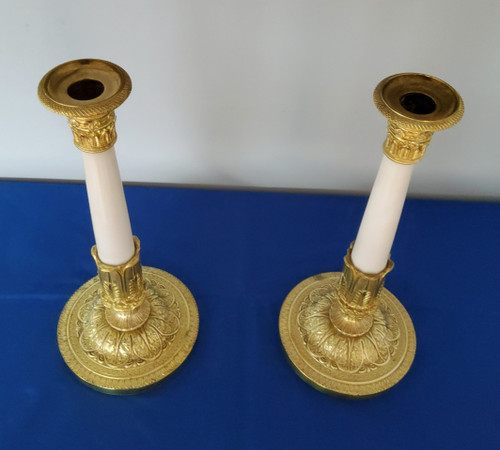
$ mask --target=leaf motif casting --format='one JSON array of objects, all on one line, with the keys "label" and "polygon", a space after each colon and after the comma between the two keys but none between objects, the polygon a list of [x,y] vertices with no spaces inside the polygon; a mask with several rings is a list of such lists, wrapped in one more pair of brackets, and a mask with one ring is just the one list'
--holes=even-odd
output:
[{"label": "leaf motif casting", "polygon": [[151,311],[148,319],[144,325],[134,331],[119,331],[109,325],[105,316],[105,309],[97,289],[79,309],[77,324],[77,335],[82,348],[90,358],[102,365],[111,368],[130,368],[158,358],[162,352],[174,339],[180,327],[180,311],[175,297],[161,285],[155,282],[146,282],[146,297],[144,301],[150,302]]},{"label": "leaf motif casting", "polygon": [[328,367],[352,374],[369,372],[387,364],[395,352],[399,342],[400,332],[399,327],[393,314],[385,303],[381,301],[379,307],[374,314],[372,327],[365,335],[357,337],[350,337],[339,332],[332,324],[330,318],[330,312],[333,302],[337,302],[337,286],[330,284],[313,290],[301,306],[297,319],[300,332],[308,350],[315,360]]}]

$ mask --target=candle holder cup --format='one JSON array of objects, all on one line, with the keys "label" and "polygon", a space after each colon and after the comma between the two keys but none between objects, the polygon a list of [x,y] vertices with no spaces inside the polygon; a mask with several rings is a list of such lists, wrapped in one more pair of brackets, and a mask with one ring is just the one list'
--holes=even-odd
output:
[{"label": "candle holder cup", "polygon": [[[343,272],[324,273],[308,278],[297,285],[287,296],[282,306],[279,319],[280,336],[289,361],[299,376],[318,390],[331,394],[356,398],[369,397],[389,389],[403,378],[412,364],[416,349],[416,336],[410,316],[395,296],[384,287],[385,276],[393,267],[393,262],[388,257],[386,267],[378,273],[366,273],[358,269],[352,260],[354,242],[345,256]],[[374,101],[379,110],[388,118],[388,135],[383,147],[385,156],[397,164],[414,164],[422,158],[434,131],[445,129],[457,123],[463,115],[464,108],[462,100],[456,91],[446,83],[436,78],[421,74],[408,73],[391,76],[379,83],[374,93]]]},{"label": "candle holder cup", "polygon": [[[97,245],[91,251],[99,274],[81,286],[67,302],[60,317],[57,332],[60,351],[66,363],[79,379],[94,389],[111,394],[134,394],[149,388],[161,381],[181,365],[193,347],[197,336],[199,322],[196,302],[187,287],[173,275],[155,268],[142,266],[140,262],[140,245],[138,237],[133,237],[133,256],[123,264],[109,264],[101,261]],[[75,145],[84,152],[101,153],[111,150],[116,140],[115,117],[114,110],[125,101],[131,90],[131,82],[127,73],[117,65],[101,60],[85,59],[65,63],[49,71],[40,82],[38,92],[41,102],[50,110],[66,116],[73,133]]]}]

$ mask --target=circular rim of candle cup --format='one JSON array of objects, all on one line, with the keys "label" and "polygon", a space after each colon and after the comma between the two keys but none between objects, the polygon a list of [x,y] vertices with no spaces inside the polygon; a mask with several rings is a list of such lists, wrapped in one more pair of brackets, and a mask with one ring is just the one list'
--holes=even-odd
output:
[{"label": "circular rim of candle cup", "polygon": [[[454,88],[439,78],[419,73],[401,73],[386,78],[377,85],[373,95],[375,104],[382,114],[390,120],[415,131],[435,131],[448,128],[459,122],[464,113],[464,104],[462,99]],[[429,98],[434,104],[434,108],[429,108],[429,112],[420,113],[414,112],[404,107],[404,97],[411,95],[419,95]]]},{"label": "circular rim of candle cup", "polygon": [[80,59],[61,64],[48,72],[41,80],[38,87],[38,96],[43,105],[54,112],[70,118],[86,117],[90,118],[100,116],[112,111],[122,104],[130,94],[132,86],[131,80],[126,71],[116,64],[107,61],[96,59]]}]

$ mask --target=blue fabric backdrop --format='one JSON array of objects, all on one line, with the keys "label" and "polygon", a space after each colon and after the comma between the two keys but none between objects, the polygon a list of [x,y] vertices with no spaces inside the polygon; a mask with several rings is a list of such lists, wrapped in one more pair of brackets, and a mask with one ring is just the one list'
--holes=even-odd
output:
[{"label": "blue fabric backdrop", "polygon": [[0,182],[0,234],[3,239],[0,260],[0,335],[5,353],[1,360],[0,445],[5,449],[24,448],[258,449],[265,448],[309,449],[316,448],[485,448],[498,446],[500,364],[498,339],[499,305],[500,203],[419,200],[407,201],[392,254],[395,266],[385,285],[402,301],[412,318],[417,334],[417,354],[410,372],[394,389],[369,400],[352,401],[323,395],[298,378],[286,361],[279,338],[278,317],[283,300],[296,283],[316,273],[341,270],[343,255],[354,238],[367,200],[363,197],[140,187],[125,187],[134,232],[141,240],[143,264],[164,269],[181,279],[194,294],[200,313],[200,333],[192,353],[179,370],[153,391],[128,398],[103,395],[81,384],[66,366],[59,353],[56,340],[57,318],[69,296],[97,271],[89,252],[93,239],[85,189],[82,184]]}]

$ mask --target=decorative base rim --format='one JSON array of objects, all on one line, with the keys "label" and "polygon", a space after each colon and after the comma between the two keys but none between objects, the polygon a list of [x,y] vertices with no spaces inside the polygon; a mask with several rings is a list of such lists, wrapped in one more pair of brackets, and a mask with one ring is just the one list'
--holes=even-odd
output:
[{"label": "decorative base rim", "polygon": [[352,337],[341,335],[331,322],[330,315],[330,305],[336,301],[336,290],[342,274],[338,272],[330,272],[317,275],[302,281],[288,294],[281,308],[279,323],[281,340],[289,361],[296,372],[302,379],[315,388],[325,393],[355,398],[371,397],[392,387],[402,379],[408,371],[413,361],[416,349],[416,336],[412,322],[406,310],[393,294],[384,288],[380,295],[379,307],[374,316],[373,333],[364,336]]},{"label": "decorative base rim", "polygon": [[[196,303],[188,288],[174,276],[162,270],[150,267],[143,267],[143,274],[147,285],[153,294],[151,302],[151,315],[144,325],[135,330],[124,332],[106,326],[104,306],[100,302],[97,292],[100,286],[99,277],[94,277],[79,288],[68,301],[61,314],[58,326],[58,342],[60,351],[67,365],[83,383],[103,393],[118,395],[136,394],[153,387],[175,371],[184,361],[192,350],[198,334],[199,318]],[[88,322],[92,322],[90,329]]]}]

